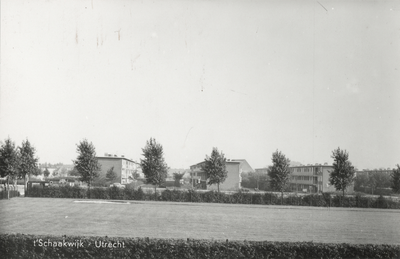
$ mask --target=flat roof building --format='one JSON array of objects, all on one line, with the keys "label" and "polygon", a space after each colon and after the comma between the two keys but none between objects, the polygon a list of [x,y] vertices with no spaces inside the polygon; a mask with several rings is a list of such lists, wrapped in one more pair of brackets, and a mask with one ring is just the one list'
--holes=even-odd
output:
[{"label": "flat roof building", "polygon": [[[241,173],[244,171],[254,171],[245,159],[227,159],[225,165],[228,172],[226,180],[220,184],[220,190],[237,190],[241,188],[241,181],[242,183]],[[200,189],[213,190],[217,190],[218,186],[215,184],[211,185],[207,185],[207,177],[205,173],[201,171],[201,166],[205,163],[204,161],[197,164],[190,166],[190,172],[191,182],[192,186]]]},{"label": "flat roof building", "polygon": [[[333,170],[333,166],[326,163],[324,165],[320,164],[309,165],[293,166],[290,167],[291,174],[289,184],[290,182],[290,190],[296,192],[308,192],[312,193],[327,192],[335,192],[336,188],[332,185],[331,185],[329,180],[330,176],[330,172]],[[345,190],[351,192],[354,190],[354,186],[352,185]]]},{"label": "flat roof building", "polygon": [[113,183],[117,183],[126,184],[132,182],[132,174],[138,170],[139,164],[136,162],[123,156],[112,155],[107,153],[101,157],[96,157],[101,166],[101,171],[99,177],[105,178],[107,173],[112,167],[117,176]]}]

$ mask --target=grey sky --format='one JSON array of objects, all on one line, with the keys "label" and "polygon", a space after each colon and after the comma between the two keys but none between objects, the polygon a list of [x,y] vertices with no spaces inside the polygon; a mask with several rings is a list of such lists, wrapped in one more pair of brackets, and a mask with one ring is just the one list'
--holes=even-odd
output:
[{"label": "grey sky", "polygon": [[152,136],[164,146],[166,161],[171,168],[186,168],[200,161],[216,146],[230,158],[246,158],[254,169],[270,164],[272,152],[279,149],[291,159],[305,164],[331,162],[331,151],[338,147],[349,151],[351,160],[357,168],[393,167],[400,162],[400,97],[400,5],[398,1],[174,1],[21,1],[2,0],[1,5],[1,63],[0,140],[10,137],[19,145],[27,137],[36,148],[41,162],[70,162],[76,158],[76,144],[84,138],[93,142],[99,155],[109,152],[139,160],[146,141]]}]

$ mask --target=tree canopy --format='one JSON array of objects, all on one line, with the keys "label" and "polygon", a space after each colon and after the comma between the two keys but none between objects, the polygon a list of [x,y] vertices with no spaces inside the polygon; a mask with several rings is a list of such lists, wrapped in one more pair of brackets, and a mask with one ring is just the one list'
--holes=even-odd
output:
[{"label": "tree canopy", "polygon": [[142,171],[145,176],[145,180],[147,184],[151,184],[155,186],[155,191],[158,186],[164,182],[167,177],[168,167],[164,159],[163,148],[161,144],[157,143],[155,139],[151,138],[146,142],[146,146],[142,149],[144,158],[140,160],[140,166],[141,164]]},{"label": "tree canopy", "polygon": [[[14,181],[17,179],[19,171],[19,156],[17,148],[15,147],[15,143],[9,138],[5,140],[4,144],[1,145],[0,150],[0,176],[3,177],[7,177],[7,184],[8,186],[10,180]],[[9,188],[7,188],[7,198],[9,198]]]},{"label": "tree canopy", "polygon": [[113,166],[107,171],[106,176],[107,180],[112,181],[114,181],[117,177],[117,175],[115,171],[114,170],[114,166]]},{"label": "tree canopy", "polygon": [[35,149],[30,143],[28,140],[22,142],[22,146],[20,147],[19,148],[19,175],[24,178],[24,183],[25,193],[27,190],[27,184],[26,177],[32,175],[38,175],[39,172],[37,162],[38,164],[38,159],[35,155],[36,150]]},{"label": "tree canopy", "polygon": [[270,179],[270,185],[272,189],[281,192],[281,202],[283,198],[283,192],[287,186],[289,182],[290,176],[290,168],[289,170],[290,163],[290,159],[285,156],[284,154],[277,150],[277,151],[272,154],[272,164],[273,165],[268,168],[268,175]]},{"label": "tree canopy", "polygon": [[43,172],[43,173],[45,177],[49,177],[50,173],[47,167],[46,167],[44,171]]},{"label": "tree canopy", "polygon": [[329,180],[331,185],[335,186],[336,190],[342,191],[344,197],[345,190],[351,185],[354,180],[355,174],[355,170],[352,164],[349,160],[349,155],[346,150],[342,150],[338,147],[337,149],[333,150],[332,155],[333,161],[334,159],[333,165],[333,169],[330,173],[330,177]]},{"label": "tree canopy", "polygon": [[397,168],[393,169],[393,172],[391,174],[391,180],[392,184],[391,189],[392,187],[393,192],[398,193],[400,193],[400,166],[398,163]]},{"label": "tree canopy", "polygon": [[173,174],[173,178],[175,182],[175,186],[178,187],[180,186],[180,180],[184,178],[183,177],[185,173],[185,172],[182,173],[176,172],[174,173]]},{"label": "tree canopy", "polygon": [[1,146],[0,149],[0,176],[3,177],[7,177],[7,179],[12,180],[16,180],[18,176],[19,168],[19,158],[18,151],[16,147],[14,142],[9,138],[7,138]]},{"label": "tree canopy", "polygon": [[211,156],[206,155],[204,162],[201,166],[201,171],[206,174],[207,179],[207,183],[208,185],[217,184],[218,190],[219,193],[220,189],[220,184],[224,182],[227,178],[228,172],[226,169],[226,159],[222,151],[220,153],[216,147],[214,147],[212,151]]},{"label": "tree canopy", "polygon": [[242,187],[248,188],[252,188],[266,191],[271,189],[270,188],[269,183],[269,178],[267,172],[261,172],[255,171],[257,172],[244,172],[241,174],[242,178]]},{"label": "tree canopy", "polygon": [[101,165],[98,162],[96,155],[95,148],[92,143],[90,143],[85,139],[78,144],[77,145],[77,150],[78,156],[76,160],[74,161],[74,165],[81,177],[81,181],[86,182],[90,188],[91,184],[95,178],[97,178],[101,169]]}]

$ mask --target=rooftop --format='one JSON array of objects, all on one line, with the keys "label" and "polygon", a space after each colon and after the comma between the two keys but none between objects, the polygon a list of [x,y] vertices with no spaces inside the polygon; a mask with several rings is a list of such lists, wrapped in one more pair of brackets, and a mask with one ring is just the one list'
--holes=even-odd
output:
[{"label": "rooftop", "polygon": [[330,165],[327,163],[321,164],[318,163],[314,164],[301,165],[291,166],[288,167],[292,168],[296,168],[311,167],[332,167],[332,165]]},{"label": "rooftop", "polygon": [[131,159],[126,158],[124,155],[120,156],[109,154],[106,153],[105,156],[98,156],[95,158],[100,159],[121,159],[126,160],[132,162],[136,164],[138,164],[137,162]]}]

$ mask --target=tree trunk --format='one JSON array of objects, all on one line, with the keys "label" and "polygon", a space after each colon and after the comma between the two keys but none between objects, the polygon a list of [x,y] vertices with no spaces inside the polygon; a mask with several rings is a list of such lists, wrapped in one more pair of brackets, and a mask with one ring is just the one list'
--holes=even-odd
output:
[{"label": "tree trunk", "polygon": [[283,205],[283,191],[281,191],[281,205]]},{"label": "tree trunk", "polygon": [[28,174],[28,180],[27,182],[26,176],[27,177],[26,173],[24,176],[24,197],[28,196],[27,195],[27,183],[29,180],[30,178]]},{"label": "tree trunk", "polygon": [[157,201],[157,192],[156,191],[157,185],[155,185],[155,189],[154,193],[155,197],[154,195],[155,198],[155,201]]},{"label": "tree trunk", "polygon": [[7,199],[10,199],[9,195],[10,197],[9,192],[9,178],[7,175]]},{"label": "tree trunk", "polygon": [[345,188],[343,188],[342,193],[343,193],[342,197],[341,206],[344,207],[344,203],[345,193]]},{"label": "tree trunk", "polygon": [[220,193],[219,183],[217,184],[218,188],[218,193]]},{"label": "tree trunk", "polygon": [[[15,179],[14,182],[14,191],[16,191],[18,192],[17,179]],[[14,192],[14,193],[15,193],[16,192]],[[14,197],[15,197],[15,196],[14,195]]]},{"label": "tree trunk", "polygon": [[90,189],[91,185],[91,181],[89,181],[88,184],[88,197],[90,200],[91,196]]}]

